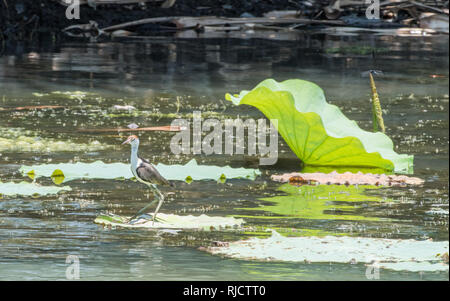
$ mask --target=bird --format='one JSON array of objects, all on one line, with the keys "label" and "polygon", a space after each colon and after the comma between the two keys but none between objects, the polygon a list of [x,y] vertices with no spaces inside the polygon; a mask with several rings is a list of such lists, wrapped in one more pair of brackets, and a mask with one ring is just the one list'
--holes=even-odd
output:
[{"label": "bird", "polygon": [[151,206],[157,201],[159,202],[152,217],[153,224],[155,222],[157,214],[165,199],[164,194],[159,191],[156,185],[169,186],[174,187],[174,184],[163,177],[153,165],[147,160],[142,158],[138,155],[139,139],[136,135],[131,135],[121,145],[127,144],[131,144],[131,150],[130,165],[132,173],[138,181],[142,183],[147,185],[152,191],[156,199],[150,203],[129,219],[129,222],[134,221],[133,220]]}]

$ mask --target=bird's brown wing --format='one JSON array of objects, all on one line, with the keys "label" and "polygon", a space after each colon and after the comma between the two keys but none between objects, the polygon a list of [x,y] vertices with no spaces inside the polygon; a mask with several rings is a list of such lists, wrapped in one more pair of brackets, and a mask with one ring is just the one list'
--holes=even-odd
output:
[{"label": "bird's brown wing", "polygon": [[155,184],[162,185],[173,186],[173,184],[163,177],[152,164],[147,161],[147,160],[140,158],[141,162],[137,168],[136,167],[136,172],[139,177],[143,180],[150,183]]}]

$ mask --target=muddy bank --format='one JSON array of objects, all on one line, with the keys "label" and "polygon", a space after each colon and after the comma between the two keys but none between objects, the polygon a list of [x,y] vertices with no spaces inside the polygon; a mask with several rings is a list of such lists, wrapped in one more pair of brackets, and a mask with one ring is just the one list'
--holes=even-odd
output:
[{"label": "muddy bank", "polygon": [[[127,30],[133,35],[166,34],[200,25],[196,29],[204,31],[206,27],[211,27],[209,22],[195,22],[197,17],[212,17],[243,18],[242,22],[228,23],[226,19],[213,22],[213,31],[239,31],[249,24],[257,24],[256,30],[269,26],[273,29],[282,29],[295,30],[299,28],[348,26],[363,28],[380,28],[419,27],[434,30],[438,27],[448,31],[448,3],[437,3],[424,0],[415,2],[399,1],[381,7],[379,20],[368,20],[365,15],[368,5],[342,0],[254,0],[250,1],[226,0],[209,1],[205,0],[179,0],[175,1],[149,0],[136,3],[132,0],[89,0],[82,0],[79,19],[70,20],[66,18],[66,7],[57,0],[34,1],[30,0],[1,0],[0,5],[0,40],[13,41],[27,41],[43,33],[60,33],[69,26],[96,23],[83,30],[103,29],[113,27]],[[121,26],[121,24],[149,18],[168,18],[168,20],[144,22],[135,25]],[[194,17],[187,25],[174,19],[179,16]],[[259,16],[271,20],[268,24],[262,20],[254,22]],[[171,2],[167,8],[165,2]],[[286,20],[291,17],[292,23]]]},{"label": "muddy bank", "polygon": [[[89,23],[90,20],[95,20],[100,28],[145,18],[172,16],[206,16],[210,15],[228,17],[253,16],[261,16],[266,12],[274,10],[297,10],[301,9],[307,14],[313,14],[318,8],[310,7],[300,2],[296,4],[288,0],[268,1],[236,1],[222,0],[214,1],[214,5],[209,0],[179,0],[170,8],[161,8],[159,3],[146,2],[145,6],[139,4],[119,5],[110,4],[98,6],[94,8],[88,5],[80,5],[80,20],[68,20],[65,15],[67,7],[53,0],[32,1],[28,0],[1,0],[0,5],[0,31],[6,39],[15,39],[19,40],[29,38],[31,34],[38,32],[59,32],[64,28],[71,25]],[[162,29],[161,26],[143,26],[139,28],[139,32]],[[328,2],[324,0],[319,2]]]}]

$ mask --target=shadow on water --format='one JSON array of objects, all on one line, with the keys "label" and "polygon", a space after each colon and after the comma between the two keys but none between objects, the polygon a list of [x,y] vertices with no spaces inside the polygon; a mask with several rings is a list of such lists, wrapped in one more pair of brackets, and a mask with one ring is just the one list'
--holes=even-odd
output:
[{"label": "shadow on water", "polygon": [[[148,193],[143,185],[127,180],[76,180],[66,183],[73,189],[56,195],[4,196],[0,201],[0,279],[65,279],[66,255],[80,256],[81,279],[216,280],[234,279],[299,280],[365,279],[365,265],[268,263],[241,261],[212,256],[195,249],[217,240],[237,240],[256,235],[267,236],[264,229],[271,228],[287,233],[349,235],[374,237],[448,240],[448,37],[400,37],[364,35],[342,37],[312,34],[298,36],[289,41],[258,39],[165,39],[87,43],[71,41],[38,45],[9,45],[0,59],[0,136],[0,182],[31,180],[17,171],[21,165],[75,162],[128,162],[129,149],[119,146],[128,133],[107,132],[81,133],[79,129],[125,127],[133,122],[142,127],[167,125],[178,116],[188,116],[195,110],[201,110],[203,115],[221,119],[237,116],[259,118],[263,115],[249,106],[243,111],[224,101],[224,93],[249,89],[267,77],[279,80],[299,78],[315,82],[324,89],[329,102],[338,105],[349,118],[356,120],[362,128],[370,130],[369,83],[360,73],[370,69],[383,70],[385,75],[376,79],[389,136],[393,138],[397,152],[415,155],[415,175],[427,180],[423,187],[362,189],[339,195],[339,200],[334,199],[328,188],[310,199],[270,181],[270,174],[298,170],[299,162],[280,137],[280,157],[277,165],[261,168],[263,174],[254,181],[228,179],[224,184],[213,181],[195,181],[190,184],[180,182],[177,194],[169,198],[162,211],[180,214],[206,214],[214,216],[245,215],[247,224],[245,231],[181,232],[177,234],[161,231],[102,228],[92,222],[98,214],[105,211],[123,215],[132,214],[147,201]],[[169,145],[173,132],[148,132],[141,135],[141,154],[156,163],[181,164],[195,157],[200,164],[255,168],[255,160],[244,155],[172,156]],[[409,273],[382,270],[382,280],[448,279],[448,273]],[[16,107],[45,105],[63,107],[38,110],[20,110]],[[135,111],[115,110],[114,105],[132,105]],[[37,182],[43,185],[54,185],[49,178],[38,178]],[[335,193],[345,192],[345,187],[338,187]]]}]

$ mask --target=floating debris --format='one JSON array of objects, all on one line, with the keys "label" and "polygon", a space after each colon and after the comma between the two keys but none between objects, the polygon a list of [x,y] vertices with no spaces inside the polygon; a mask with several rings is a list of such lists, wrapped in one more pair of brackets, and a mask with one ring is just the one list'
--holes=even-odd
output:
[{"label": "floating debris", "polygon": [[129,105],[115,105],[112,107],[116,110],[125,110],[132,111],[130,110],[135,110],[137,109],[133,106]]},{"label": "floating debris", "polygon": [[288,179],[289,184],[297,186],[308,185],[310,185],[317,182],[313,180],[305,180],[303,177],[299,176],[293,176]]},{"label": "floating debris", "polygon": [[130,124],[126,126],[130,129],[136,129],[140,127],[136,124],[134,123],[133,123]]},{"label": "floating debris", "polygon": [[377,174],[367,173],[365,174],[361,172],[353,173],[349,172],[341,173],[335,171],[327,174],[323,173],[299,173],[297,172],[280,175],[271,175],[271,180],[278,182],[286,183],[288,182],[293,185],[313,184],[328,185],[332,184],[341,185],[364,185],[389,186],[422,185],[425,181],[419,178],[400,175],[395,175]]}]

